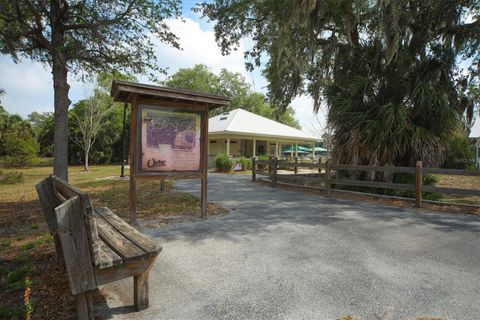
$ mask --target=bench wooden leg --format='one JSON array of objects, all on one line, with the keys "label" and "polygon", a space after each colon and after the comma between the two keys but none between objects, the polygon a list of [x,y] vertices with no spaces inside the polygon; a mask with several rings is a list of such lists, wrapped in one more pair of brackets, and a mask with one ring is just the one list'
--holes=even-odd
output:
[{"label": "bench wooden leg", "polygon": [[92,293],[91,291],[88,291],[75,295],[76,313],[77,319],[81,320],[85,319],[90,320],[94,320],[94,306],[93,302]]},{"label": "bench wooden leg", "polygon": [[148,270],[138,275],[134,276],[134,301],[135,309],[138,311],[146,309],[149,307],[149,286],[148,282],[149,272],[149,268]]}]

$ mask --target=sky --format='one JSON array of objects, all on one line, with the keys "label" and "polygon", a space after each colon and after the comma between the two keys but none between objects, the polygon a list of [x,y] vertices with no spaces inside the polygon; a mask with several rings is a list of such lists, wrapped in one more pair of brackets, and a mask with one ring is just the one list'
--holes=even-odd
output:
[{"label": "sky", "polygon": [[[182,50],[178,50],[156,41],[156,52],[158,65],[167,69],[167,76],[174,74],[180,68],[189,68],[201,63],[205,64],[213,72],[217,73],[223,68],[236,72],[240,72],[251,85],[254,91],[266,92],[266,81],[259,69],[251,73],[246,71],[243,53],[248,40],[244,41],[238,50],[224,57],[214,39],[213,24],[191,10],[197,0],[193,1],[183,1],[183,8],[182,19],[170,19],[166,21],[172,32],[179,37]],[[49,67],[26,59],[15,65],[11,57],[0,54],[0,87],[6,91],[6,95],[1,97],[2,104],[9,113],[16,114],[25,117],[33,111],[42,112],[53,112],[53,95],[52,76]],[[313,100],[305,95],[295,99],[292,104],[296,112],[296,117],[299,121],[304,131],[318,135],[319,126],[313,113]],[[71,87],[69,95],[72,104],[88,96],[92,89],[91,84],[85,83],[70,75],[69,82]],[[148,78],[140,77],[140,82],[149,83]],[[323,114],[320,118],[324,122]]]},{"label": "sky", "polygon": [[[195,64],[204,63],[213,72],[217,73],[223,68],[236,72],[240,72],[251,85],[254,91],[266,92],[267,83],[259,68],[251,73],[245,70],[245,62],[243,54],[245,47],[251,45],[246,38],[238,49],[227,56],[223,56],[214,38],[213,23],[207,21],[191,10],[197,0],[183,2],[183,8],[182,19],[170,19],[166,21],[172,32],[178,36],[182,50],[178,50],[156,41],[156,53],[159,66],[167,69],[167,76],[174,74],[180,68],[192,68]],[[6,91],[6,95],[1,97],[2,104],[9,113],[16,114],[25,117],[33,111],[42,112],[53,112],[53,95],[52,76],[48,66],[28,60],[23,60],[16,65],[10,57],[0,54],[0,87]],[[325,122],[324,112],[319,112],[317,116],[313,112],[313,100],[308,96],[300,96],[293,100],[292,105],[296,112],[296,117],[299,121],[303,131],[320,136],[323,130]],[[69,96],[72,104],[88,96],[92,89],[91,85],[71,76],[68,81],[71,87]],[[471,136],[480,136],[480,119],[477,119]],[[148,83],[148,78],[140,77],[141,82]]]}]

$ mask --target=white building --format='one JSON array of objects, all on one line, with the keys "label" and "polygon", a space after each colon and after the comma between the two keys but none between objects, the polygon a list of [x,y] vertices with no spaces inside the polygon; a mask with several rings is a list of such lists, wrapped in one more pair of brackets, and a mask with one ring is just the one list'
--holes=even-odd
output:
[{"label": "white building", "polygon": [[473,159],[475,163],[477,169],[480,169],[480,117],[478,117],[475,123],[471,129],[470,135],[469,137],[472,144],[474,159]]},{"label": "white building", "polygon": [[209,148],[208,153],[210,162],[216,158],[219,154],[226,154],[230,157],[251,157],[261,155],[281,156],[282,147],[287,146],[292,146],[291,156],[297,156],[293,150],[297,150],[296,146],[299,144],[307,144],[313,147],[315,143],[321,139],[297,129],[241,109],[236,109],[209,119]]}]

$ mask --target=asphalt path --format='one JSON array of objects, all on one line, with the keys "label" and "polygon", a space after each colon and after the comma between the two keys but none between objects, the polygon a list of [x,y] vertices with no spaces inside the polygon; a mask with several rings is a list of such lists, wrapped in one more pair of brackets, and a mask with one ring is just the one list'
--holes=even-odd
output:
[{"label": "asphalt path", "polygon": [[[427,316],[463,320],[480,318],[480,217],[460,214],[437,213],[325,198],[320,196],[271,188],[251,182],[248,175],[209,174],[208,199],[230,210],[230,214],[197,222],[176,224],[156,229],[142,228],[143,232],[151,236],[164,247],[150,274],[150,309],[137,313],[133,311],[132,278],[103,287],[108,297],[108,307],[100,311],[106,318],[123,319],[335,319],[348,315],[361,319],[414,319]],[[178,190],[199,195],[199,181],[185,180],[175,184]]]}]

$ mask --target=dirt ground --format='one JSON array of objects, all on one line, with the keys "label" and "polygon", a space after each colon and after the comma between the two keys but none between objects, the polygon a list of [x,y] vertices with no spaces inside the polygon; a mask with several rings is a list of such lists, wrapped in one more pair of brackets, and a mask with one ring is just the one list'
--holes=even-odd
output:
[{"label": "dirt ground", "polygon": [[[28,169],[15,170],[23,173],[23,182],[12,185],[0,185],[0,319],[72,319],[74,315],[74,301],[69,288],[65,272],[57,269],[53,239],[49,233],[45,222],[34,186],[53,171],[50,167],[35,167]],[[171,223],[178,223],[200,219],[200,200],[194,196],[173,191],[170,187],[174,184],[167,181],[165,193],[160,193],[160,182],[149,180],[138,183],[137,218],[147,218],[152,226],[158,227]],[[89,172],[83,172],[81,167],[69,167],[69,182],[89,193],[95,207],[107,206],[127,221],[129,217],[129,186],[128,179],[118,178],[119,166],[92,166]],[[208,204],[209,215],[226,215],[227,210],[212,203]],[[96,304],[105,303],[104,295],[98,290],[94,294]]]}]

